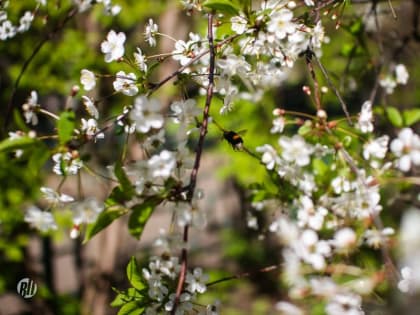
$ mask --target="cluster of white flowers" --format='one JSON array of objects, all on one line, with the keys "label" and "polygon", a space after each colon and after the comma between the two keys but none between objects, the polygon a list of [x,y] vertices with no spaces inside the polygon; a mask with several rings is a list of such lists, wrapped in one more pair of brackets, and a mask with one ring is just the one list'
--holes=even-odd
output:
[{"label": "cluster of white flowers", "polygon": [[384,89],[387,94],[392,94],[397,85],[406,85],[408,81],[409,77],[409,74],[404,64],[399,64],[395,66],[393,73],[389,74],[383,75],[379,82],[380,86]]},{"label": "cluster of white flowers", "polygon": [[57,174],[62,176],[69,175],[74,175],[78,173],[79,169],[83,167],[83,163],[80,159],[78,155],[79,154],[72,154],[72,152],[66,152],[62,153],[60,152],[53,155],[52,160],[56,163],[53,167],[53,172]]},{"label": "cluster of white flowers", "polygon": [[17,34],[25,32],[31,27],[34,16],[33,12],[29,11],[25,11],[19,20],[19,25],[14,25],[12,21],[8,19],[8,14],[7,9],[9,5],[9,1],[5,1],[1,4],[0,13],[0,40],[4,41],[11,38],[15,37]]},{"label": "cluster of white flowers", "polygon": [[[148,268],[143,268],[142,271],[143,276],[147,283],[148,293],[148,297],[153,301],[146,307],[145,314],[149,315],[166,314],[170,314],[174,307],[175,298],[175,294],[170,292],[169,288],[174,286],[180,273],[181,265],[178,257],[165,253],[160,256],[152,256],[149,260]],[[201,268],[195,268],[191,271],[187,271],[185,282],[185,291],[180,295],[178,304],[176,314],[185,314],[194,310],[200,314],[209,314],[206,309],[201,311],[202,306],[195,305],[198,296],[206,292],[207,289],[206,284],[209,278],[208,275],[204,274]],[[163,242],[159,242],[158,245],[167,244],[166,240]],[[161,240],[167,238],[162,235]],[[199,311],[197,307],[201,309]]]},{"label": "cluster of white flowers", "polygon": [[[37,6],[30,10],[24,11],[22,15],[19,19],[18,25],[15,25],[9,17],[8,10],[10,2],[9,0],[0,2],[0,40],[4,41],[13,38],[18,34],[23,33],[29,30],[35,17],[35,12],[38,12],[39,8],[47,5],[47,0],[36,0]],[[112,4],[112,0],[71,0],[77,7],[80,13],[85,11],[89,9],[94,5],[99,3],[103,5],[105,14],[114,16],[119,14],[121,10],[121,6]]]},{"label": "cluster of white flowers", "polygon": [[129,114],[129,118],[131,122],[131,126],[133,126],[137,132],[144,133],[148,133],[152,129],[159,129],[163,127],[164,122],[164,118],[160,112],[161,106],[160,102],[156,99],[149,99],[145,96],[139,96],[134,100],[134,105]]},{"label": "cluster of white flowers", "polygon": [[[374,276],[358,271],[361,280],[357,282],[349,282],[344,286],[334,282],[332,278],[324,277],[322,282],[307,276],[308,265],[315,272],[324,272],[329,268],[333,268],[335,260],[343,255],[351,255],[360,245],[378,249],[388,245],[395,232],[391,227],[380,228],[373,224],[373,218],[379,215],[382,209],[379,183],[371,175],[369,167],[355,170],[348,165],[337,174],[334,165],[330,170],[332,177],[329,189],[323,184],[319,186],[318,173],[308,174],[315,159],[328,159],[341,153],[334,150],[323,149],[308,143],[300,134],[289,137],[280,135],[277,149],[268,143],[255,149],[261,153],[261,161],[270,172],[275,172],[284,180],[296,187],[299,196],[287,204],[282,204],[282,213],[269,225],[269,230],[277,234],[283,246],[283,257],[285,262],[283,275],[286,283],[289,287],[289,296],[293,298],[307,296],[310,291],[313,296],[323,296],[326,300],[325,313],[330,314],[346,313],[351,314],[363,314],[360,295],[369,294],[377,284]],[[413,165],[419,165],[419,137],[411,128],[403,128],[396,139],[392,140],[386,135],[366,141],[362,148],[362,156],[373,170],[389,170],[392,166],[403,171],[409,171]],[[403,278],[398,286],[405,292],[412,292],[420,287],[420,282],[414,272],[419,265],[413,261],[417,259],[406,258],[403,263]],[[373,132],[371,103],[367,102],[363,105],[357,128],[362,132],[368,133]],[[414,232],[417,236],[409,235],[403,242],[409,257],[413,255],[413,250],[420,239],[414,227],[414,220],[409,220],[413,227],[408,227],[408,221],[404,221],[406,234]],[[294,314],[304,313],[298,306],[281,301],[278,305],[279,310],[289,310]],[[274,110],[273,128],[277,128],[279,118],[285,119],[280,110]],[[257,228],[249,219],[252,228]],[[329,290],[328,294],[319,290]],[[393,155],[388,154],[389,147]],[[258,206],[268,204],[260,202]],[[356,161],[353,166],[357,167]]]},{"label": "cluster of white flowers", "polygon": [[[362,104],[356,125],[357,131],[367,140],[351,153],[360,151],[354,162],[341,143],[321,144],[303,133],[288,136],[282,135],[288,123],[284,110],[274,109],[271,134],[278,139],[276,144],[264,144],[256,148],[262,163],[290,191],[286,201],[280,200],[272,205],[277,212],[281,201],[281,211],[269,225],[268,230],[278,236],[284,261],[283,276],[290,298],[314,297],[325,299],[325,314],[363,314],[361,295],[371,293],[377,284],[374,276],[348,263],[337,267],[356,273],[358,282],[336,280],[333,276],[336,262],[355,253],[361,246],[377,249],[386,247],[395,233],[393,228],[373,223],[382,211],[381,192],[376,176],[390,170],[408,172],[420,164],[420,136],[407,126],[393,139],[386,135],[373,138],[374,118],[371,100]],[[204,124],[199,117],[202,111],[193,99],[177,100],[171,103],[169,116],[178,128],[176,136],[178,142],[175,149],[165,142],[165,124],[164,109],[159,100],[138,94],[151,66],[147,64],[148,57],[138,46],[133,54],[134,62],[124,58],[126,33],[110,30],[100,47],[106,63],[124,61],[134,70],[128,73],[122,70],[113,74],[115,91],[133,99],[115,120],[129,134],[135,133],[144,151],[144,159],[123,167],[133,189],[133,197],[124,206],[151,197],[169,196],[165,202],[171,209],[176,228],[194,227],[201,228],[206,225],[206,216],[197,203],[203,195],[197,188],[192,197],[186,193],[194,160],[187,146],[190,134]],[[228,113],[237,98],[253,101],[260,100],[265,90],[278,85],[286,78],[288,70],[305,51],[319,55],[321,45],[327,41],[321,21],[309,27],[295,13],[295,9],[315,6],[315,1],[305,0],[300,7],[292,0],[263,0],[260,9],[231,17],[232,40],[239,45],[234,49],[228,45],[217,50],[214,91],[224,98],[220,113]],[[181,269],[181,263],[172,251],[186,246],[178,236],[178,245],[161,237],[157,243],[165,246],[165,255],[151,257],[147,268],[141,270],[147,285],[147,293],[151,303],[146,305],[145,314],[170,314],[174,309],[176,296],[173,291]],[[403,251],[401,278],[398,287],[403,293],[420,290],[419,258],[418,247],[420,238],[414,224],[419,222],[418,210],[405,214],[402,225],[403,234],[401,240]],[[176,40],[171,56],[183,67],[183,72],[197,80],[204,91],[208,84],[209,58],[197,58],[208,53],[209,46],[206,38],[191,32],[187,40]],[[104,210],[104,205],[93,198],[75,202],[71,196],[43,187],[44,198],[54,207],[72,202],[73,229],[70,234],[73,239],[79,235],[81,224],[92,224]],[[179,298],[176,313],[218,314],[212,305],[203,312],[197,309],[197,297],[206,291],[208,278],[199,267],[187,272],[183,291]],[[89,117],[81,118],[81,124],[73,134],[80,139],[95,141],[104,137],[98,122],[99,114],[96,101],[90,96],[82,95],[82,101]],[[59,143],[60,147],[52,157],[54,163],[53,172],[61,176],[77,174],[84,164],[77,150],[71,149],[69,144]],[[43,211],[33,206],[26,211],[25,221],[44,232],[58,228],[51,211]],[[7,14],[0,12],[0,39],[4,40],[28,29],[34,17],[26,12],[16,28],[7,19]],[[389,95],[398,84],[407,84],[409,76],[404,64],[395,65],[392,73],[381,78],[379,83]],[[26,122],[35,126],[38,122],[37,113],[46,112],[39,106],[37,91],[32,91],[30,97],[22,107]],[[96,3],[102,3],[110,14],[117,14],[121,8],[107,0],[73,0],[81,13]],[[81,69],[80,82],[86,92],[94,90],[99,76],[87,69]],[[333,139],[334,128],[327,125],[327,113],[321,109],[315,118],[321,127],[309,122],[313,132],[330,132]],[[151,18],[145,26],[145,40],[152,47],[156,46],[160,28]],[[287,302],[278,302],[277,310],[291,314],[305,314],[298,306]],[[249,228],[260,230],[257,217],[249,211],[247,221]],[[200,3],[194,0],[184,0],[182,5],[189,10],[201,10]],[[261,211],[270,204],[267,200],[252,203],[256,211]],[[21,133],[11,133],[10,138],[19,139]],[[46,0],[37,0],[41,6],[46,4]]]}]

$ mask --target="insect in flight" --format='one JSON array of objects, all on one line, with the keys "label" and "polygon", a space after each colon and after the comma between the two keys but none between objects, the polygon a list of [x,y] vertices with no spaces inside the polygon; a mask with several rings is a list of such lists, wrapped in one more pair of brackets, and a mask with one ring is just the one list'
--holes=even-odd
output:
[{"label": "insect in flight", "polygon": [[212,122],[220,129],[223,134],[223,138],[231,145],[234,150],[239,151],[244,151],[250,155],[258,159],[260,158],[257,156],[243,145],[243,139],[240,135],[246,133],[246,130],[242,130],[238,132],[237,132],[231,130],[229,131],[225,129],[213,119]]},{"label": "insect in flight", "polygon": [[242,150],[243,148],[243,140],[240,134],[244,134],[247,130],[243,130],[238,132],[233,131],[229,131],[225,129],[213,119],[212,122],[221,130],[223,134],[223,138],[230,144],[234,150]]}]

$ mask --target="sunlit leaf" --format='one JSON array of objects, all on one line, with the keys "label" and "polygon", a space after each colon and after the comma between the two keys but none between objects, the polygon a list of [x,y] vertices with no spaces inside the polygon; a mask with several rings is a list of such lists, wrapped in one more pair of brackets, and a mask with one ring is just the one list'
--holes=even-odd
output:
[{"label": "sunlit leaf", "polygon": [[203,7],[207,8],[214,11],[218,13],[222,13],[228,15],[238,15],[240,10],[236,3],[228,0],[208,0],[203,3]]},{"label": "sunlit leaf", "polygon": [[102,212],[99,215],[96,221],[88,226],[86,232],[84,240],[84,244],[88,241],[95,235],[101,231],[109,225],[115,220],[123,215],[127,213],[127,209],[121,206],[113,206],[106,209]]},{"label": "sunlit leaf", "polygon": [[403,119],[398,109],[394,107],[388,107],[384,110],[386,110],[386,113],[389,120],[392,124],[393,126],[398,127],[402,127],[403,125]]},{"label": "sunlit leaf", "polygon": [[130,283],[135,289],[140,290],[144,289],[146,286],[144,279],[143,279],[141,271],[138,265],[135,257],[131,257],[129,264],[128,264],[126,269],[127,277],[130,282]]},{"label": "sunlit leaf", "polygon": [[161,201],[161,199],[153,199],[140,204],[136,205],[132,208],[132,212],[129,219],[128,225],[130,234],[139,239],[140,238],[146,224],[154,209]]},{"label": "sunlit leaf", "polygon": [[72,138],[75,127],[75,116],[74,112],[70,111],[66,111],[61,114],[57,123],[58,134],[60,143],[63,144],[67,143]]}]

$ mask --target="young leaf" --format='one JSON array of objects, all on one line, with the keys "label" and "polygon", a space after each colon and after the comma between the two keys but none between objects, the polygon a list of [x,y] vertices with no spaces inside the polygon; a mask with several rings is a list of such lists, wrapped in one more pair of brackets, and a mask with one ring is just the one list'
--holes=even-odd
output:
[{"label": "young leaf", "polygon": [[131,199],[134,194],[135,194],[135,190],[133,185],[130,180],[127,176],[123,168],[122,163],[119,159],[115,164],[114,172],[121,186],[121,191],[125,194],[126,198],[127,199]]},{"label": "young leaf", "polygon": [[10,151],[18,149],[22,149],[26,147],[30,146],[38,142],[38,140],[37,139],[26,136],[18,138],[13,139],[9,138],[8,138],[0,142],[0,152],[3,151]]},{"label": "young leaf", "polygon": [[410,126],[420,121],[420,109],[410,109],[404,111],[403,114],[405,125],[406,126]]},{"label": "young leaf", "polygon": [[386,113],[389,120],[392,124],[393,126],[398,127],[402,127],[403,125],[403,119],[400,113],[397,108],[393,107],[387,107],[386,109]]},{"label": "young leaf", "polygon": [[132,213],[130,216],[128,224],[130,234],[140,240],[141,235],[148,220],[154,209],[161,201],[161,199],[153,199],[140,204],[138,204],[132,207]]},{"label": "young leaf", "polygon": [[129,263],[126,269],[127,277],[131,285],[136,289],[140,291],[147,287],[142,277],[141,271],[134,256],[132,256]]},{"label": "young leaf", "polygon": [[118,315],[140,315],[144,313],[144,306],[140,306],[137,301],[131,301],[122,306],[118,313]]},{"label": "young leaf", "polygon": [[228,0],[208,0],[203,3],[203,7],[216,11],[218,13],[222,13],[228,15],[238,15],[240,10],[236,3],[233,2]]},{"label": "young leaf", "polygon": [[115,220],[123,215],[127,213],[127,209],[123,207],[119,206],[113,206],[106,209],[102,212],[99,215],[96,221],[97,222],[91,223],[93,224],[88,225],[83,243],[85,243],[91,239],[92,237],[112,223]]},{"label": "young leaf", "polygon": [[75,126],[75,116],[74,112],[70,111],[66,111],[61,114],[57,124],[58,133],[60,144],[64,144],[68,142],[72,138]]},{"label": "young leaf", "polygon": [[113,288],[112,288],[114,292],[118,293],[117,294],[113,301],[109,304],[113,307],[120,307],[129,302],[134,301],[141,302],[142,298],[145,296],[140,292],[134,288],[128,288],[126,292],[124,291],[118,291],[117,289]]}]

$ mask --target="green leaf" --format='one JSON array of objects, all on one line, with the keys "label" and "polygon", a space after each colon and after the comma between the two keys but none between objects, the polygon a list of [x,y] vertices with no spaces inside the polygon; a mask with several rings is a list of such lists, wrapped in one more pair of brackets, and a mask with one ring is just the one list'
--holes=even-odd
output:
[{"label": "green leaf", "polygon": [[319,176],[317,175],[323,176],[328,172],[329,168],[323,160],[316,158],[314,160],[313,158],[312,164],[314,175]]},{"label": "green leaf", "polygon": [[142,233],[146,224],[154,209],[161,201],[161,199],[153,199],[140,204],[138,204],[132,207],[132,213],[129,219],[128,226],[130,234],[139,239],[140,239]]},{"label": "green leaf", "polygon": [[122,306],[118,313],[118,315],[139,315],[143,314],[145,308],[143,307],[145,306],[139,306],[138,302],[136,301],[131,301]]},{"label": "green leaf", "polygon": [[389,120],[392,124],[393,126],[398,127],[402,127],[403,125],[403,119],[400,112],[399,112],[397,108],[393,107],[386,107],[385,112],[386,110],[386,114]]},{"label": "green leaf", "polygon": [[121,186],[121,190],[125,196],[125,199],[130,199],[134,196],[135,192],[134,186],[133,185],[123,169],[122,163],[119,159],[115,164],[114,173],[118,180]]},{"label": "green leaf", "polygon": [[72,138],[75,127],[75,113],[71,111],[66,111],[61,114],[57,123],[58,135],[60,143],[60,144],[64,144],[68,142]]},{"label": "green leaf", "polygon": [[123,215],[127,213],[127,209],[121,206],[116,205],[114,206],[109,207],[99,214],[98,218],[97,218],[96,222],[92,223],[93,224],[88,225],[83,243],[85,243],[91,239],[91,238],[109,225],[115,220]]},{"label": "green leaf", "polygon": [[120,307],[125,304],[128,302],[126,301],[130,298],[124,293],[118,293],[116,297],[114,299],[110,304],[112,307]]},{"label": "green leaf", "polygon": [[240,10],[236,3],[233,2],[228,0],[208,0],[203,3],[203,7],[207,8],[214,11],[218,13],[222,13],[228,15],[239,15]]},{"label": "green leaf", "polygon": [[0,152],[3,151],[10,151],[20,149],[25,149],[23,148],[36,144],[34,143],[38,143],[38,139],[29,137],[28,136],[24,136],[22,137],[13,139],[9,138],[6,139],[0,142]]},{"label": "green leaf", "polygon": [[404,111],[403,114],[405,125],[406,126],[410,126],[420,121],[420,109],[410,109]]},{"label": "green leaf", "polygon": [[129,265],[128,263],[126,270],[127,277],[130,283],[135,289],[140,290],[142,290],[147,287],[143,279],[141,271],[134,256],[130,259]]},{"label": "green leaf", "polygon": [[117,293],[117,294],[114,299],[110,304],[113,307],[120,307],[129,302],[133,301],[137,301],[138,303],[142,303],[144,296],[141,292],[132,287],[127,289],[127,291],[120,291],[114,288],[112,288],[113,291]]},{"label": "green leaf", "polygon": [[302,136],[304,136],[311,132],[312,130],[312,124],[308,119],[298,130],[298,134]]},{"label": "green leaf", "polygon": [[363,23],[361,19],[357,19],[359,20],[353,22],[350,27],[349,30],[351,34],[356,35],[360,34],[363,30]]}]

